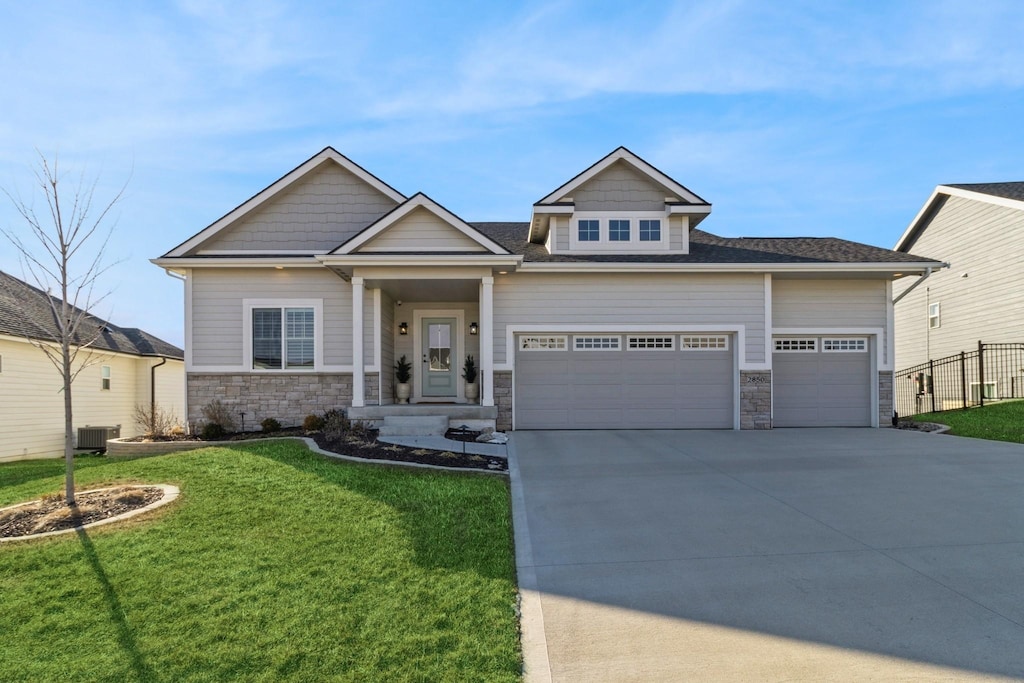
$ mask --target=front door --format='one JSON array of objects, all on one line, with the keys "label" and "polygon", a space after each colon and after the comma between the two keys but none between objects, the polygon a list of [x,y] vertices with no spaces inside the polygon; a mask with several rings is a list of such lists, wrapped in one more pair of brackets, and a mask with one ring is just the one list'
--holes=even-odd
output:
[{"label": "front door", "polygon": [[421,396],[426,397],[449,397],[454,399],[457,395],[455,345],[454,333],[456,329],[456,318],[423,318],[421,337],[423,347],[422,351],[421,376],[422,387]]}]

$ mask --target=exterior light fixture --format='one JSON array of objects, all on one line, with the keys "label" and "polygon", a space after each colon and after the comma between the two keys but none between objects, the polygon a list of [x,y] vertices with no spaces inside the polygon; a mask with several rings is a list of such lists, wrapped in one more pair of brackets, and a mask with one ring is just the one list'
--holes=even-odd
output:
[{"label": "exterior light fixture", "polygon": [[276,264],[275,269],[279,270],[283,270],[284,268],[284,267],[280,265],[277,265]]},{"label": "exterior light fixture", "polygon": [[404,335],[403,336],[408,334],[408,326],[407,322],[400,322],[399,327],[399,331],[400,335]]},{"label": "exterior light fixture", "polygon": [[479,330],[479,327],[477,322],[471,322],[469,328],[470,334],[473,335],[477,335]]}]

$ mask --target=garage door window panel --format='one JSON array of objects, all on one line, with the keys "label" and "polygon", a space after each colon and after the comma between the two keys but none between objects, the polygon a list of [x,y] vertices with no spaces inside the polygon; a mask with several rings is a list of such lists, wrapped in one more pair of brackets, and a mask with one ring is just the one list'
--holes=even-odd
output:
[{"label": "garage door window panel", "polygon": [[578,351],[618,351],[621,347],[621,337],[615,336],[578,336],[574,338],[574,349]]},{"label": "garage door window panel", "polygon": [[728,336],[721,335],[721,336],[682,336],[681,346],[683,350],[710,351],[717,351],[728,350]]},{"label": "garage door window panel", "polygon": [[784,353],[796,353],[817,352],[817,338],[792,338],[790,339],[776,339],[774,342],[774,348],[775,352]]},{"label": "garage door window panel", "polygon": [[863,338],[824,338],[822,341],[822,351],[826,353],[854,353],[867,352],[867,340]]}]

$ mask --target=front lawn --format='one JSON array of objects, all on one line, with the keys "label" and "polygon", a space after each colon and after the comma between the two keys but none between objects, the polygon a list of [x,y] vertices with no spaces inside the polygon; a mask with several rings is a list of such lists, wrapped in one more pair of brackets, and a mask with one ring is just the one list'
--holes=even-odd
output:
[{"label": "front lawn", "polygon": [[[507,481],[496,477],[408,471],[325,460],[292,442],[254,442],[125,462],[92,457],[79,461],[77,483],[81,489],[109,482],[170,483],[182,488],[182,498],[150,517],[57,538],[0,545],[0,681],[86,680],[91,681],[406,681],[519,680],[520,663],[515,605],[516,592]],[[62,489],[62,460],[0,464],[0,507]]]},{"label": "front lawn", "polygon": [[1024,401],[1006,401],[968,409],[916,415],[913,420],[924,422],[932,422],[949,425],[951,434],[968,437],[1024,443]]}]

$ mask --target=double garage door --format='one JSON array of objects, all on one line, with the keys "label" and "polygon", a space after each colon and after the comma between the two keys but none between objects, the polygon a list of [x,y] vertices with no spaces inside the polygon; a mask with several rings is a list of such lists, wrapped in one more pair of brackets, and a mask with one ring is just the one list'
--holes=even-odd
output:
[{"label": "double garage door", "polygon": [[633,429],[734,428],[735,367],[733,341],[731,335],[629,334],[560,334],[556,335],[524,335],[516,338],[514,405],[516,429]]},{"label": "double garage door", "polygon": [[870,344],[867,338],[822,337],[774,338],[773,369],[773,427],[872,426],[871,363]]}]

